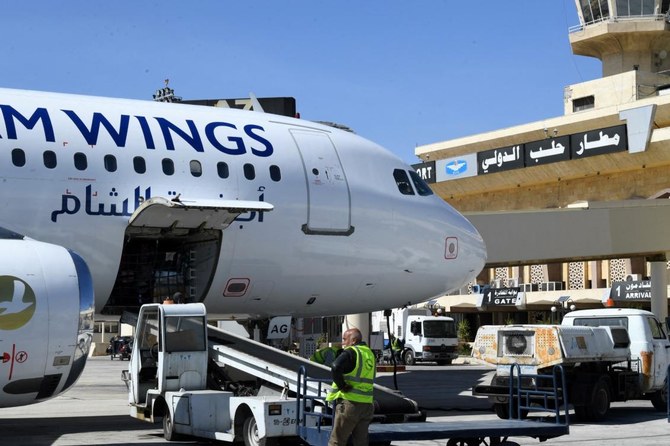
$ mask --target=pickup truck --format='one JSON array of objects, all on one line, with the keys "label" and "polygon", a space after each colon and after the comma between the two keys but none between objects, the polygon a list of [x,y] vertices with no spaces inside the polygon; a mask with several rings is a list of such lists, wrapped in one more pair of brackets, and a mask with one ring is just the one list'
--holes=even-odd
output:
[{"label": "pickup truck", "polygon": [[496,366],[496,372],[490,384],[477,385],[472,394],[489,396],[499,418],[521,417],[525,414],[510,414],[509,393],[509,368],[512,363],[518,364],[524,372],[544,372],[556,365],[562,365],[566,373],[568,399],[579,419],[598,421],[606,418],[611,402],[635,399],[649,399],[656,410],[665,411],[667,407],[667,381],[666,371],[670,362],[670,343],[661,323],[650,311],[621,308],[600,309],[573,311],[565,315],[561,325],[529,325],[483,326],[478,329],[471,356],[477,361]]}]

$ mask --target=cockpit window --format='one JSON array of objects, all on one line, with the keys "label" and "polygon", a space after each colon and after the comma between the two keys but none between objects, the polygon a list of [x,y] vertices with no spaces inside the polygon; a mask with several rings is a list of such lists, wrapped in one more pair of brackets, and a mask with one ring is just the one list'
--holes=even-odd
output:
[{"label": "cockpit window", "polygon": [[413,182],[415,188],[420,196],[428,196],[433,194],[433,192],[425,181],[414,171],[409,171],[410,176]]},{"label": "cockpit window", "polygon": [[397,186],[400,192],[404,195],[413,195],[415,194],[410,183],[410,181],[406,171],[401,169],[395,169],[393,173]]}]

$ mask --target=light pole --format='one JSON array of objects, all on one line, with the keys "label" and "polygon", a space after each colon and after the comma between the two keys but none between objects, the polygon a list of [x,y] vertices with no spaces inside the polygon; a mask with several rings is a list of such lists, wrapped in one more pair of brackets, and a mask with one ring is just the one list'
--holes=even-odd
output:
[{"label": "light pole", "polygon": [[554,304],[551,308],[551,321],[553,325],[555,322],[555,318],[558,317],[558,321],[556,323],[560,324],[564,315],[568,312],[576,310],[576,306],[571,299],[570,296],[560,296],[554,303]]}]

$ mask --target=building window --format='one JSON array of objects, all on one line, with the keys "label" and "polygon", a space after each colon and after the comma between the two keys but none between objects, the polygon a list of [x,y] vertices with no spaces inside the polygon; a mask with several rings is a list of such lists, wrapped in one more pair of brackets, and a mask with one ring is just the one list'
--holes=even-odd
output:
[{"label": "building window", "polygon": [[78,152],[74,154],[74,164],[76,169],[81,171],[86,170],[87,166],[87,158],[85,154],[80,152]]},{"label": "building window", "polygon": [[586,96],[588,97],[579,98],[573,100],[573,112],[577,112],[585,110],[592,109],[595,107],[595,100],[594,96]]},{"label": "building window", "polygon": [[415,195],[414,191],[411,186],[409,178],[406,171],[401,169],[395,169],[393,173],[394,178],[399,191],[404,195]]},{"label": "building window", "polygon": [[164,158],[162,161],[162,169],[164,174],[169,176],[173,175],[175,171],[174,166],[174,161],[168,158]]},{"label": "building window", "polygon": [[609,18],[609,13],[608,0],[580,0],[579,2],[581,7],[585,24],[593,23],[594,22]]},{"label": "building window", "polygon": [[139,174],[144,174],[146,171],[146,164],[145,159],[139,156],[137,156],[133,158],[133,164],[135,172]]},{"label": "building window", "polygon": [[202,174],[202,166],[200,162],[196,160],[191,160],[190,163],[190,170],[191,174],[195,177],[200,177]]},{"label": "building window", "polygon": [[14,148],[16,149],[13,149],[11,154],[12,158],[12,163],[17,167],[22,167],[26,164],[26,160],[25,153],[22,149],[18,148]]},{"label": "building window", "polygon": [[109,172],[115,172],[117,169],[117,161],[115,156],[111,155],[106,155],[104,158],[104,165],[105,169]]},{"label": "building window", "polygon": [[[637,16],[654,15],[655,6],[656,0],[616,0],[616,15],[620,17],[631,16]],[[664,5],[667,11],[667,5]]]},{"label": "building window", "polygon": [[56,167],[57,165],[57,158],[56,153],[50,150],[48,150],[43,153],[43,161],[46,168],[52,169]]},{"label": "building window", "polygon": [[246,179],[251,180],[255,179],[255,169],[253,165],[248,163],[244,164],[243,168],[244,172],[244,175]]},{"label": "building window", "polygon": [[278,182],[281,180],[281,171],[279,167],[275,165],[271,165],[269,169],[270,173],[270,176],[273,181]]}]

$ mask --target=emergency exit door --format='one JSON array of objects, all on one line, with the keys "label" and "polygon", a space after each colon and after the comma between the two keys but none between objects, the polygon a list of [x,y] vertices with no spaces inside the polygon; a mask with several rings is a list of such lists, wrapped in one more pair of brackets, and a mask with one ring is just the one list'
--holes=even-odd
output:
[{"label": "emergency exit door", "polygon": [[322,132],[301,130],[290,130],[301,155],[306,177],[308,196],[308,217],[306,223],[303,227],[303,231],[308,234],[339,235],[350,235],[353,231],[351,224],[350,193],[345,173],[343,169],[335,146],[327,134]]}]

